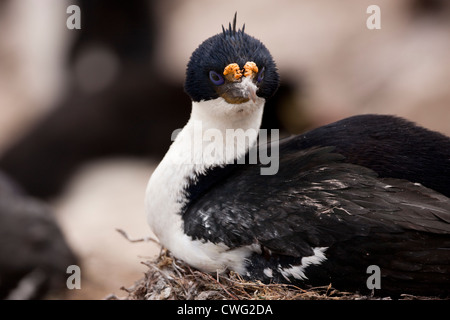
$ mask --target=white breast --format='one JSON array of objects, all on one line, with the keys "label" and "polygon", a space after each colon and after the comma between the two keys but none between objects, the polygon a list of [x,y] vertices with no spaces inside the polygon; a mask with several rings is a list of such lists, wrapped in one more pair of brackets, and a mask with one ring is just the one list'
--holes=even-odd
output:
[{"label": "white breast", "polygon": [[[180,213],[186,201],[184,191],[188,181],[212,166],[230,163],[233,159],[246,153],[249,147],[256,143],[257,133],[254,137],[250,134],[246,143],[242,143],[239,139],[233,139],[233,144],[226,140],[228,130],[253,130],[257,132],[260,127],[265,99],[257,98],[256,102],[251,101],[241,104],[228,104],[222,97],[214,100],[193,102],[191,117],[187,124],[179,133],[163,159],[150,178],[146,192],[146,203],[147,219],[151,228],[163,246],[167,248],[177,257],[197,268],[208,272],[223,271],[228,268],[240,272],[244,271],[242,261],[256,248],[250,247],[244,247],[229,251],[225,245],[193,240],[183,232],[183,223]],[[224,140],[216,139],[221,135]]]}]

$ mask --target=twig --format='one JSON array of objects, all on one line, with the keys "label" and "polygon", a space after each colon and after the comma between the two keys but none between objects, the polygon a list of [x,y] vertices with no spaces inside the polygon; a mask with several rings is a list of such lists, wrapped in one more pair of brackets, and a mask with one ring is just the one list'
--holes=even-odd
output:
[{"label": "twig", "polygon": [[204,273],[206,276],[216,282],[227,294],[235,300],[240,300],[239,298],[229,292],[219,281],[209,274],[205,273]]},{"label": "twig", "polygon": [[147,237],[135,239],[131,239],[127,233],[123,230],[118,228],[116,228],[117,233],[118,232],[126,239],[130,242],[134,243],[139,242],[153,242],[159,245],[160,245],[159,241],[151,237]]}]

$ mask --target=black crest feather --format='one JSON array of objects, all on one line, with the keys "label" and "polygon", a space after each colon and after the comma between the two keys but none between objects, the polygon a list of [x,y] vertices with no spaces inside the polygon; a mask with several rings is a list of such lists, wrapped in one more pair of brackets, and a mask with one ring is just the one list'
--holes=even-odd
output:
[{"label": "black crest feather", "polygon": [[245,25],[245,23],[242,28],[243,29],[236,29],[237,19],[237,12],[236,12],[233,19],[233,23],[231,25],[231,21],[229,24],[228,29],[225,29],[223,25],[222,26],[223,35],[226,37],[235,37],[237,33],[244,33]]}]

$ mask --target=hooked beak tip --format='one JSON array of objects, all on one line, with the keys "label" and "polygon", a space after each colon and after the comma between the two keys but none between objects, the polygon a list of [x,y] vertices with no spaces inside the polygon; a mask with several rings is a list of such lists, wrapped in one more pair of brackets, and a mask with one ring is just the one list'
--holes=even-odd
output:
[{"label": "hooked beak tip", "polygon": [[256,89],[254,88],[249,88],[248,91],[248,95],[247,95],[250,100],[252,100],[253,103],[255,103],[257,98],[256,91]]}]

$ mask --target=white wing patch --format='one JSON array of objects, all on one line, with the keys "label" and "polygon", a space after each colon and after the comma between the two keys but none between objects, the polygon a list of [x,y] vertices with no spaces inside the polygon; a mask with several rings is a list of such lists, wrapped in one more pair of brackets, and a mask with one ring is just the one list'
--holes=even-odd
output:
[{"label": "white wing patch", "polygon": [[271,278],[273,277],[273,273],[272,269],[268,268],[265,268],[263,271],[263,272],[267,277]]},{"label": "white wing patch", "polygon": [[[284,278],[289,281],[289,277],[293,277],[296,279],[301,280],[308,279],[304,272],[307,267],[311,265],[318,265],[327,259],[324,253],[329,247],[315,247],[313,249],[314,255],[301,258],[301,265],[292,266],[292,264],[290,268],[283,268],[279,265],[277,270],[281,273]],[[265,274],[265,269],[264,272]]]}]

